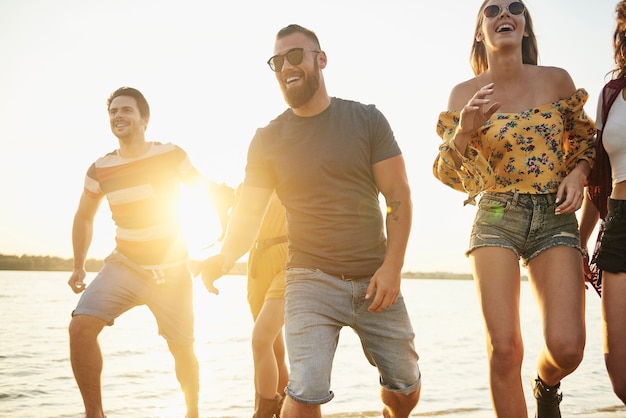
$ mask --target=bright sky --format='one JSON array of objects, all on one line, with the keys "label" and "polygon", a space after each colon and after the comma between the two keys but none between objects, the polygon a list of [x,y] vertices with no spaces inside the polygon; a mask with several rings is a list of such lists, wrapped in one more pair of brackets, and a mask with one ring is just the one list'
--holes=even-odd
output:
[{"label": "bright sky", "polygon": [[[257,127],[263,126],[286,108],[276,81],[265,62],[272,54],[275,33],[286,24],[297,23],[315,30],[329,59],[325,77],[330,95],[375,104],[388,117],[406,159],[413,194],[414,222],[404,270],[470,272],[464,253],[476,208],[462,205],[464,195],[440,184],[430,172],[440,141],[434,130],[438,115],[445,108],[451,86],[472,76],[468,59],[479,0],[449,0],[418,6],[417,0],[321,0],[312,3],[275,0],[216,1],[168,0],[0,0],[0,186],[0,254],[72,257],[71,226],[87,167],[98,157],[117,148],[117,140],[110,132],[105,104],[108,94],[123,84],[141,89],[151,106],[151,119],[147,133],[148,140],[177,143],[189,153],[193,163],[211,179],[235,186],[242,180],[247,146]],[[542,65],[559,66],[569,71],[578,87],[585,87],[591,96],[585,108],[594,119],[597,96],[613,65],[611,40],[614,27],[614,8],[617,1],[526,0],[535,25]],[[89,257],[102,258],[113,249],[113,225],[105,203],[99,213]]]}]

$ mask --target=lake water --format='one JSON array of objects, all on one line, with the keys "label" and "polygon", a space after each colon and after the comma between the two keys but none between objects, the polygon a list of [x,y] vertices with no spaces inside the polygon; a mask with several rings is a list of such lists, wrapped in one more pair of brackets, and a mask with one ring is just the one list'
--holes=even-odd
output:
[{"label": "lake water", "polygon": [[[0,417],[77,417],[84,409],[69,363],[67,329],[71,312],[78,299],[66,284],[69,272],[26,272],[0,271]],[[489,393],[482,321],[472,281],[404,279],[402,289],[413,322],[423,378],[422,398],[412,416],[471,417],[492,417]],[[245,295],[245,276],[226,276],[217,282],[220,296],[208,295],[199,279],[195,279],[196,349],[201,369],[200,411],[203,417],[251,417],[254,395],[252,359],[249,340],[252,326]],[[184,402],[173,372],[173,364],[165,343],[157,334],[155,322],[147,308],[140,306],[120,317],[114,326],[105,328],[100,338],[104,357],[103,394],[105,409],[109,418],[128,417],[184,417]],[[592,289],[587,294],[588,339],[584,361],[576,372],[563,381],[563,417],[626,417],[626,409],[612,392],[603,361],[600,328],[600,300]],[[379,417],[381,409],[376,371],[366,361],[357,339],[349,328],[342,332],[334,365],[332,387],[336,396],[330,403],[323,405],[322,412],[326,417]],[[529,383],[541,339],[539,319],[527,282],[523,282],[521,307],[526,355],[522,372],[525,381]],[[527,383],[525,388],[530,417],[534,415],[534,402]]]}]

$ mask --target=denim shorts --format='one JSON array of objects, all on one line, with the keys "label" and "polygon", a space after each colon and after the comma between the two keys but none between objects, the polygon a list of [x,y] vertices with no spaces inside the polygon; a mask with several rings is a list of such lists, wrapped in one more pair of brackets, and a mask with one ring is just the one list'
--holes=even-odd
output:
[{"label": "denim shorts", "polygon": [[601,270],[614,273],[626,272],[626,200],[619,200],[609,199],[608,204],[608,212],[605,222],[605,227],[601,242],[600,250],[596,259],[596,263]]},{"label": "denim shorts", "polygon": [[311,405],[323,404],[331,400],[334,395],[330,389],[331,369],[341,329],[345,326],[351,327],[359,337],[365,356],[370,363],[378,368],[380,385],[388,391],[410,394],[420,387],[420,376],[418,357],[414,347],[414,332],[402,296],[398,296],[398,301],[383,312],[371,313],[367,309],[374,297],[364,300],[371,277],[351,280],[344,280],[315,269],[289,268],[286,277],[285,308],[285,335],[290,365],[290,375],[286,393],[300,403]]},{"label": "denim shorts", "polygon": [[194,327],[192,283],[188,268],[182,267],[178,269],[179,274],[175,277],[167,277],[161,284],[147,275],[146,271],[118,253],[114,253],[105,260],[104,266],[83,292],[72,315],[90,315],[101,319],[111,326],[116,318],[133,307],[143,305],[147,305],[155,317],[159,328],[159,334],[168,341],[184,345],[194,343]]},{"label": "denim shorts", "polygon": [[471,234],[469,248],[465,255],[477,248],[490,246],[510,249],[523,261],[523,265],[527,265],[530,260],[544,251],[557,246],[565,246],[575,248],[581,251],[578,223],[575,213],[555,215],[555,194],[534,194],[500,193],[486,192],[480,199]]}]

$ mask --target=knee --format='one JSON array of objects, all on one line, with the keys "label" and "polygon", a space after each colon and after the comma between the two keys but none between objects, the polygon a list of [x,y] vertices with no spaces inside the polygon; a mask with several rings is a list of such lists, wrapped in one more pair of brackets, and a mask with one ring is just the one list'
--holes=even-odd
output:
[{"label": "knee", "polygon": [[547,343],[546,346],[551,356],[558,367],[564,370],[572,370],[576,369],[583,359],[584,351],[584,337],[576,341],[564,340],[557,343]]},{"label": "knee", "polygon": [[97,318],[90,317],[85,315],[79,315],[72,317],[68,329],[70,342],[79,342],[96,339],[104,324],[100,325]]},{"label": "knee", "polygon": [[263,333],[253,332],[251,339],[251,345],[253,352],[258,352],[266,350],[271,349],[273,345],[273,341],[270,341],[268,335]]},{"label": "knee", "polygon": [[420,388],[409,394],[404,394],[396,392],[392,392],[384,389],[381,390],[381,399],[385,407],[384,416],[389,417],[408,417],[419,401],[421,385]]},{"label": "knee", "polygon": [[505,340],[493,341],[490,350],[490,358],[491,366],[497,370],[516,369],[521,367],[524,352],[523,345],[521,338],[511,338]]},{"label": "knee", "polygon": [[193,344],[184,344],[176,343],[169,341],[167,341],[168,347],[173,357],[178,360],[186,360],[197,361],[195,353]]}]

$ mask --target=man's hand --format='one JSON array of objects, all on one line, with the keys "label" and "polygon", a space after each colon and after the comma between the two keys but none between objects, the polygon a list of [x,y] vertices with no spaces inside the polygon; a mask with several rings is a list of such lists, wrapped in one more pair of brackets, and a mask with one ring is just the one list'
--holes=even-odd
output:
[{"label": "man's hand", "polygon": [[202,281],[207,289],[210,293],[219,294],[219,290],[213,285],[214,282],[229,271],[232,266],[227,266],[226,260],[224,256],[220,254],[208,258],[200,263],[194,272],[194,276],[201,274]]},{"label": "man's hand", "polygon": [[74,269],[70,278],[67,283],[76,294],[80,293],[85,290],[86,286],[84,282],[86,275],[86,270],[82,269]]},{"label": "man's hand", "polygon": [[373,294],[375,294],[374,298],[367,311],[378,313],[385,310],[397,302],[400,292],[401,276],[399,272],[386,268],[383,264],[374,275],[367,290],[366,299],[370,299]]}]

